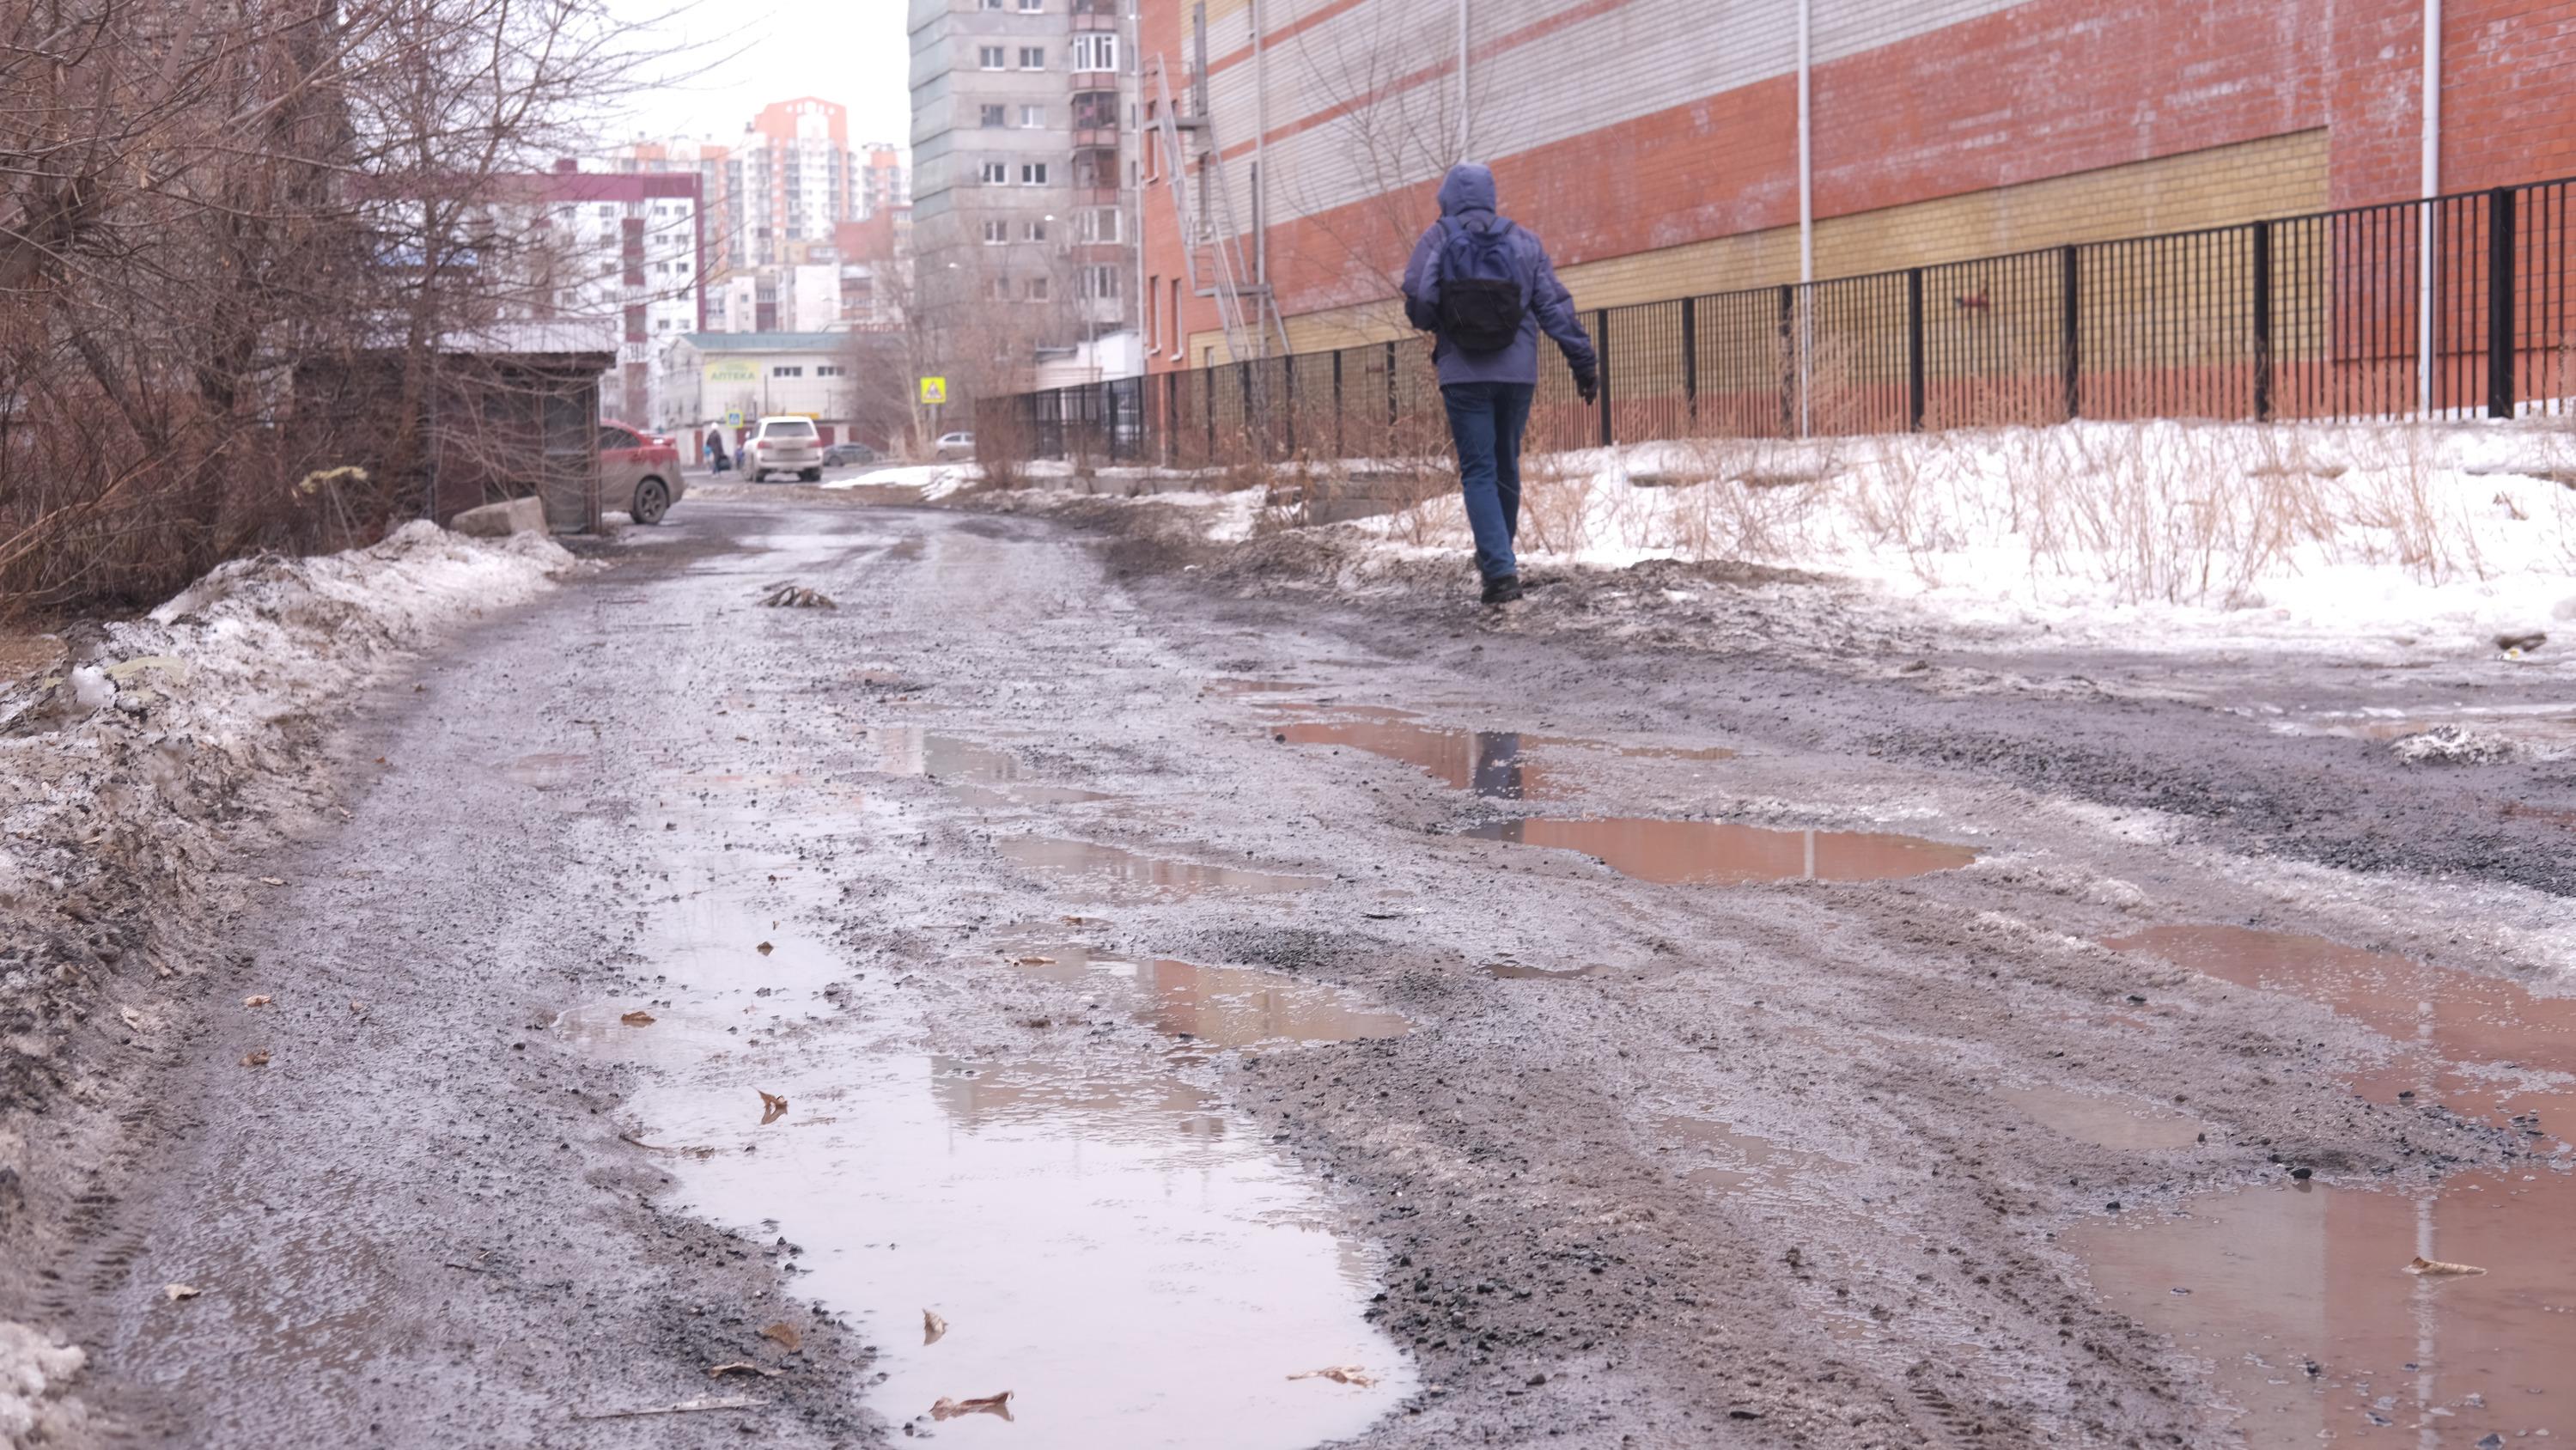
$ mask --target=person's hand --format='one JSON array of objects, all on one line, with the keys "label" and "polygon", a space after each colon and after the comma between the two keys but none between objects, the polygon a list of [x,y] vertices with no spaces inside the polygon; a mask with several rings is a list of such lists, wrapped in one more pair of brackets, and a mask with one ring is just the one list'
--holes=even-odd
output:
[{"label": "person's hand", "polygon": [[1584,405],[1590,406],[1596,403],[1598,398],[1598,383],[1597,376],[1589,373],[1576,376],[1576,386],[1579,398]]}]

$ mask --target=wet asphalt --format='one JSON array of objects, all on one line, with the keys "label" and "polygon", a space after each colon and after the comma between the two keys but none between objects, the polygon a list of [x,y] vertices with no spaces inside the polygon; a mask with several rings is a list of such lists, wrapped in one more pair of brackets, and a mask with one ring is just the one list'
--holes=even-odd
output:
[{"label": "wet asphalt", "polygon": [[[2561,766],[2405,772],[2365,741],[2287,736],[2201,700],[1935,686],[1667,644],[1604,646],[1533,625],[1550,592],[1499,618],[1433,602],[1243,596],[1044,520],[800,501],[687,503],[546,602],[493,623],[384,689],[334,751],[348,807],[240,873],[272,880],[202,989],[206,1022],[136,1123],[129,1191],[98,1205],[58,1307],[99,1355],[89,1394],[136,1446],[862,1444],[928,1436],[1023,1446],[1198,1444],[1961,1445],[2225,1443],[2236,1419],[2167,1323],[2092,1278],[2103,1226],[2174,1222],[2216,1196],[2319,1186],[2377,1201],[2467,1173],[2565,1208],[2565,1144],[2511,1115],[2576,1083],[2558,1038],[2417,1042],[2346,1003],[2104,944],[2163,927],[2222,925],[2309,934],[2491,979],[2534,980],[2568,883],[2545,814],[2574,804]],[[2399,1374],[2292,1322],[2257,1352],[2318,1367],[2316,1424],[2252,1443],[2302,1443]],[[2463,1354],[2455,1378],[2406,1390],[2462,1427],[2468,1386],[2525,1372]],[[2512,1428],[2576,1433],[2574,1387],[2524,1398]],[[2404,1293],[2368,1253],[2319,1293]],[[2324,700],[2340,683],[2324,668],[2268,691]],[[788,581],[838,607],[761,608]],[[718,1394],[757,1404],[617,1419]],[[1010,1413],[933,1413],[1010,1390]]]}]

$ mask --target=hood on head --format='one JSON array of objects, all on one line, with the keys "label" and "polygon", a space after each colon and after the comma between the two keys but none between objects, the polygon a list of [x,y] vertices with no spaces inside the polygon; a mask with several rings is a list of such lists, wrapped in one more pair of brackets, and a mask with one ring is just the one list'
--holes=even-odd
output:
[{"label": "hood on head", "polygon": [[1443,216],[1455,216],[1474,211],[1493,213],[1498,210],[1495,184],[1489,167],[1476,163],[1462,163],[1451,167],[1437,192]]}]

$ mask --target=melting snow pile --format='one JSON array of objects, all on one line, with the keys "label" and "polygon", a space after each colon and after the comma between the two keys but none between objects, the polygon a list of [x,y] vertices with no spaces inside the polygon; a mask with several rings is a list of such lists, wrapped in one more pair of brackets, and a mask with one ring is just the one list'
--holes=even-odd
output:
[{"label": "melting snow pile", "polygon": [[[1520,551],[1536,565],[1619,567],[1654,558],[1737,560],[1819,571],[1867,582],[1887,601],[1973,626],[2050,631],[2058,639],[2147,649],[2249,643],[2345,647],[2357,642],[2490,649],[2554,633],[2550,655],[2576,654],[2576,430],[2538,420],[2477,426],[2110,423],[1810,441],[1708,439],[1555,455],[1526,461]],[[1420,506],[1354,526],[1390,552],[1455,554],[1469,545],[1457,498],[1445,490]]]},{"label": "melting snow pile", "polygon": [[88,1420],[80,1402],[63,1397],[64,1387],[85,1364],[84,1352],[76,1347],[57,1343],[22,1324],[0,1320],[0,1442],[12,1446],[71,1442]]}]

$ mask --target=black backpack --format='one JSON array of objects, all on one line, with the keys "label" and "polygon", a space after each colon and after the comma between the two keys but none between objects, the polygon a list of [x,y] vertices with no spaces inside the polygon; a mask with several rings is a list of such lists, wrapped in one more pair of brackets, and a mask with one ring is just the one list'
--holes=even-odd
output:
[{"label": "black backpack", "polygon": [[1439,334],[1466,354],[1488,354],[1503,351],[1519,339],[1526,315],[1526,300],[1510,242],[1512,223],[1498,218],[1485,228],[1450,226],[1440,253],[1438,315]]}]

